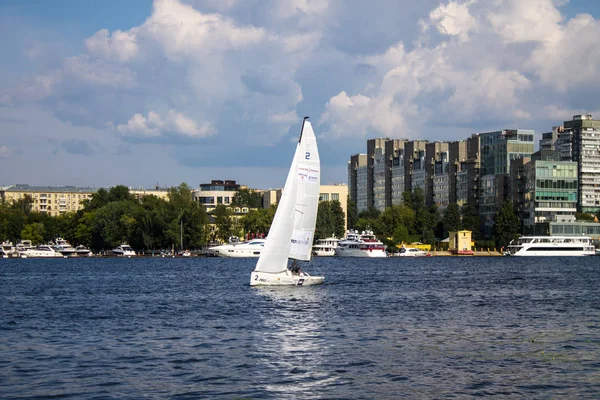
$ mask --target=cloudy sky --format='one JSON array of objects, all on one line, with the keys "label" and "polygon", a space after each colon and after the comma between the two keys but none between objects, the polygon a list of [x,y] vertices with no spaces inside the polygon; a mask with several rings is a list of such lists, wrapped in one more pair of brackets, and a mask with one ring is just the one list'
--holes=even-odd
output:
[{"label": "cloudy sky", "polygon": [[304,115],[311,116],[320,147],[323,183],[345,182],[348,156],[366,151],[366,138],[381,137],[438,140],[464,139],[473,133],[509,128],[534,129],[538,135],[578,113],[591,112],[600,118],[600,2],[589,0],[223,0],[1,0],[0,9],[0,184],[107,186],[119,184],[136,187],[170,186],[185,182],[195,187],[212,179],[232,179],[255,188],[282,187]]}]

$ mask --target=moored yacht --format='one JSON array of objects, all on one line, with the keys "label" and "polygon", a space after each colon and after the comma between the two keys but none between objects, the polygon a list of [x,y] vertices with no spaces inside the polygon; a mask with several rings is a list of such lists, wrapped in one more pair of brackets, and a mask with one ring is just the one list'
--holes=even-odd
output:
[{"label": "moored yacht", "polygon": [[512,241],[508,247],[506,254],[513,256],[586,256],[595,254],[595,249],[591,238],[586,236],[524,236]]},{"label": "moored yacht", "polygon": [[129,257],[134,256],[136,255],[135,251],[127,244],[125,243],[112,250],[113,255],[124,257]]},{"label": "moored yacht", "polygon": [[264,247],[266,240],[259,238],[244,242],[237,242],[211,247],[208,250],[213,254],[220,257],[230,257],[234,258],[253,257],[259,257]]},{"label": "moored yacht", "polygon": [[318,239],[312,248],[312,254],[315,256],[335,256],[335,248],[337,248],[340,240],[335,237],[330,237],[323,239]]},{"label": "moored yacht", "polygon": [[347,234],[346,239],[339,242],[338,246],[335,250],[335,254],[338,256],[351,257],[387,257],[387,255],[384,244],[376,238],[372,231],[365,231],[358,235],[355,231]]},{"label": "moored yacht", "polygon": [[59,237],[55,239],[54,243],[53,248],[60,253],[65,256],[71,256],[76,255],[76,249],[72,246],[69,243],[69,242],[62,238]]},{"label": "moored yacht", "polygon": [[404,246],[399,249],[399,252],[394,254],[394,256],[405,257],[422,257],[427,256],[430,254],[429,253],[421,249],[413,247],[408,247]]},{"label": "moored yacht", "polygon": [[55,250],[52,246],[48,245],[41,245],[36,247],[27,249],[19,252],[19,257],[24,258],[60,258],[65,257],[59,252]]},{"label": "moored yacht", "polygon": [[17,252],[15,247],[14,247],[12,242],[6,241],[2,243],[0,247],[0,256],[3,258],[7,258],[12,257],[17,255]]},{"label": "moored yacht", "polygon": [[91,256],[92,254],[90,250],[90,249],[83,245],[80,245],[75,248],[77,256]]}]

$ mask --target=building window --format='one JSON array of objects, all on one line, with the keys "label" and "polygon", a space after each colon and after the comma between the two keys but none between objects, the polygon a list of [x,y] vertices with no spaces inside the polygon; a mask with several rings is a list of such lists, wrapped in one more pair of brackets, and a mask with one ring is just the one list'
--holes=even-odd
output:
[{"label": "building window", "polygon": [[339,194],[337,193],[332,193],[331,196],[331,200],[334,201],[339,201]]},{"label": "building window", "polygon": [[322,201],[329,201],[329,194],[327,193],[321,193],[320,196],[319,200]]}]

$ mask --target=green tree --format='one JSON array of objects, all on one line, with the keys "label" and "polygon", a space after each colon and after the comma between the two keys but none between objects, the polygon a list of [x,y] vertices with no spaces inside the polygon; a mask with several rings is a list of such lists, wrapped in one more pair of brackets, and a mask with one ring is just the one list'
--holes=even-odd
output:
[{"label": "green tree", "polygon": [[575,215],[576,220],[580,221],[593,222],[594,222],[595,216],[595,215],[590,213],[576,212]]},{"label": "green tree", "polygon": [[26,195],[22,198],[18,199],[11,204],[10,208],[21,213],[26,216],[30,214],[32,209],[33,204],[33,200],[31,196],[30,195]]},{"label": "green tree", "polygon": [[233,215],[229,208],[223,205],[217,205],[217,207],[213,210],[212,214],[214,219],[217,231],[216,234],[217,238],[223,241],[227,241],[231,236],[236,236],[240,233],[234,231]]},{"label": "green tree", "polygon": [[44,236],[44,225],[38,222],[34,222],[26,225],[25,226],[21,233],[21,238],[27,240],[31,240],[33,244],[39,244],[43,242]]},{"label": "green tree", "polygon": [[345,233],[345,215],[340,202],[338,200],[334,200],[330,202],[330,207],[333,221],[334,229],[333,233],[334,233],[336,237],[343,237]]},{"label": "green tree", "polygon": [[406,229],[406,233],[408,236],[409,229],[413,227],[415,223],[415,214],[413,210],[404,204],[399,205],[393,205],[382,212],[380,216],[381,233],[386,237],[393,237],[398,227],[402,226]]},{"label": "green tree", "polygon": [[456,203],[450,203],[445,210],[444,215],[442,220],[443,232],[443,238],[447,237],[449,232],[454,232],[460,230],[461,226],[461,217],[459,208]]},{"label": "green tree", "polygon": [[265,237],[268,233],[275,213],[276,207],[275,205],[271,205],[270,207],[265,209],[261,208],[249,211],[241,220],[242,229],[246,233],[252,233],[263,234]]},{"label": "green tree", "polygon": [[507,201],[502,206],[495,215],[494,234],[496,246],[499,248],[508,246],[511,241],[519,237],[519,219],[513,209],[511,202]]},{"label": "green tree", "polygon": [[473,240],[481,240],[480,221],[479,215],[477,209],[474,205],[470,204],[466,204],[461,210],[462,216],[462,229],[471,231]]},{"label": "green tree", "polygon": [[355,202],[351,201],[349,196],[348,195],[347,202],[347,224],[349,229],[353,229],[358,221],[358,212],[357,207]]},{"label": "green tree", "polygon": [[404,225],[397,225],[395,229],[393,235],[393,240],[395,244],[407,243],[411,240],[410,239],[409,233],[407,227]]},{"label": "green tree", "polygon": [[314,240],[325,238],[335,234],[335,227],[330,201],[322,201],[318,204],[318,208],[316,222],[315,235]]},{"label": "green tree", "polygon": [[258,192],[248,189],[239,189],[234,196],[231,203],[231,206],[255,208],[259,208],[262,207],[262,195]]}]

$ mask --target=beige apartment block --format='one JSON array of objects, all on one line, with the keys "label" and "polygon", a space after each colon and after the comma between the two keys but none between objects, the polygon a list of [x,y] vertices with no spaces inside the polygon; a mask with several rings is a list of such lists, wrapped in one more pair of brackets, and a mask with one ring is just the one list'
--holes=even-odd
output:
[{"label": "beige apartment block", "polygon": [[82,201],[91,199],[97,190],[96,188],[87,187],[65,186],[32,186],[23,184],[0,187],[0,197],[2,201],[9,204],[29,196],[33,199],[32,211],[36,212],[45,213],[51,216],[56,216],[70,212],[75,212],[83,208]]},{"label": "beige apartment block", "polygon": [[169,200],[169,189],[164,188],[150,189],[134,189],[130,188],[129,190],[130,194],[134,195],[138,200],[146,196],[151,195],[155,196],[164,200]]},{"label": "beige apartment block", "polygon": [[331,185],[320,185],[320,201],[339,201],[342,209],[344,213],[344,229],[347,230],[347,209],[348,187],[346,184],[335,184]]}]

